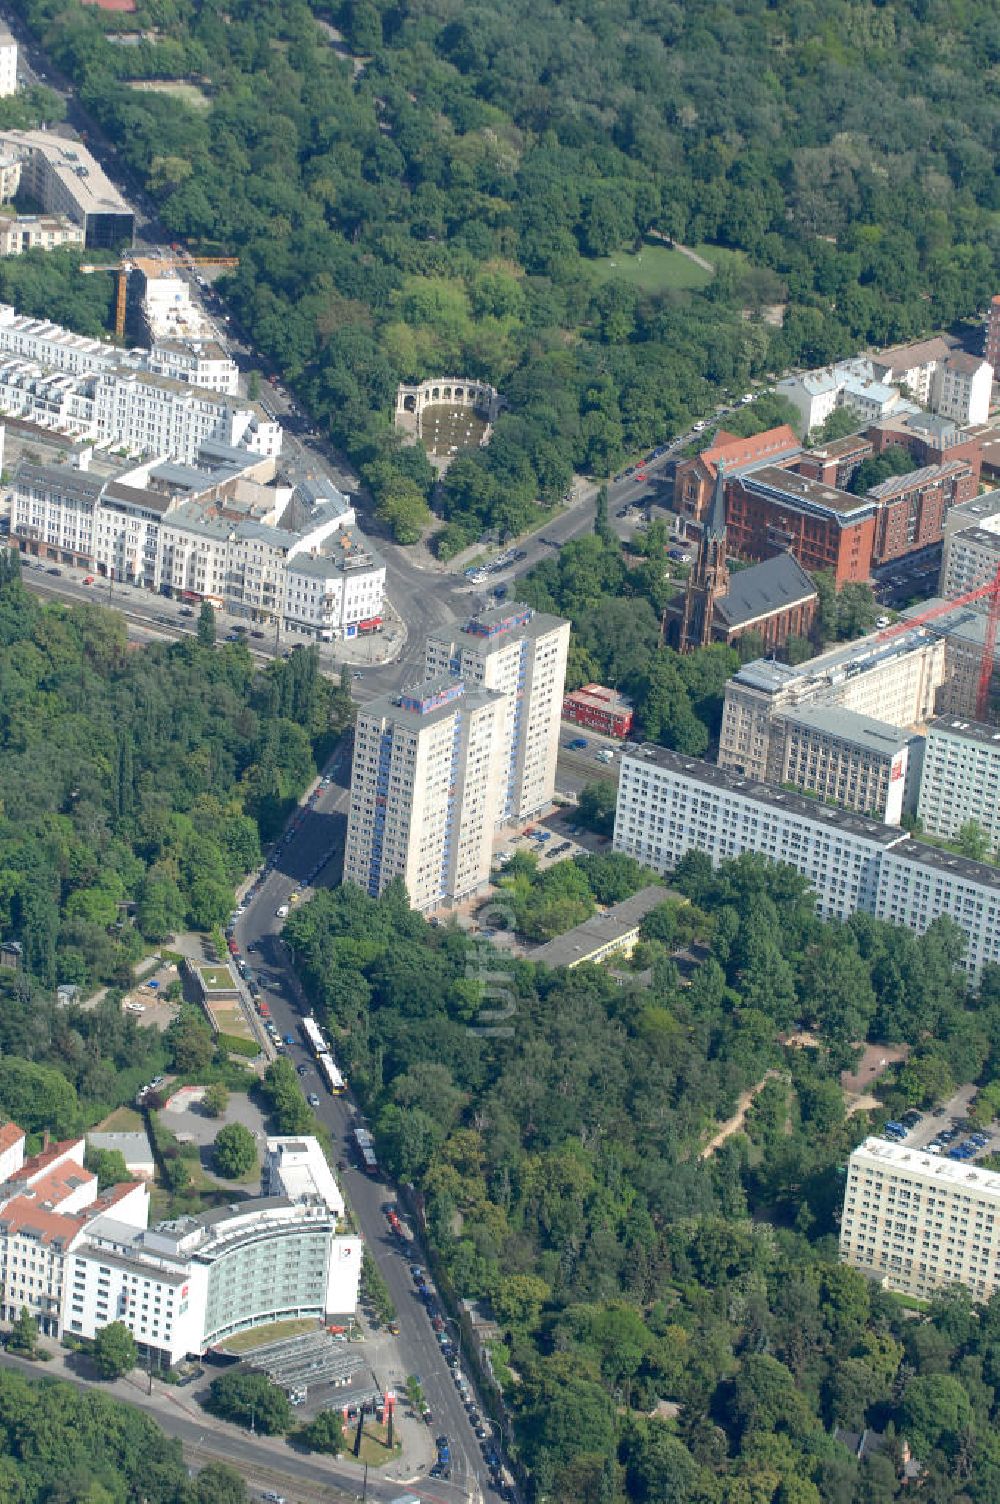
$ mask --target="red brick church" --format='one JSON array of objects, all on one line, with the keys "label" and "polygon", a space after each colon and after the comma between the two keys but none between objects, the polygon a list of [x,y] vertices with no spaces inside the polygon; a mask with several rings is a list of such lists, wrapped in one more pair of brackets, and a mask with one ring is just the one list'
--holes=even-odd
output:
[{"label": "red brick church", "polygon": [[667,641],[684,653],[719,641],[733,646],[746,631],[758,634],[767,652],[783,646],[790,636],[807,636],[814,620],[818,596],[812,579],[789,551],[782,552],[760,563],[730,573],[727,556],[724,465],[717,462],[713,495],[703,522],[697,553],[683,597],[667,607]]}]

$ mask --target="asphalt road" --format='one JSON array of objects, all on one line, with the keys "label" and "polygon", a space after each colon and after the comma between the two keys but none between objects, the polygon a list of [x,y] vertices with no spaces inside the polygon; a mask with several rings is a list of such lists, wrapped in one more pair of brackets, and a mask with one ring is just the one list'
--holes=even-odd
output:
[{"label": "asphalt road", "polygon": [[[400,1323],[398,1372],[376,1374],[383,1387],[400,1384],[409,1375],[418,1375],[432,1413],[434,1434],[447,1433],[451,1441],[452,1482],[433,1481],[434,1495],[420,1489],[421,1496],[455,1502],[489,1494],[489,1473],[424,1308],[416,1295],[406,1259],[389,1233],[382,1208],[393,1192],[382,1178],[370,1178],[356,1169],[350,1133],[358,1118],[350,1098],[332,1098],[312,1067],[312,1057],[299,1041],[287,1051],[294,1064],[311,1067],[302,1085],[320,1096],[319,1117],[331,1133],[338,1154],[349,1167],[341,1174],[345,1192],[354,1210],[370,1252],[390,1290]],[[343,744],[327,771],[333,781],[301,819],[291,839],[281,843],[275,867],[266,878],[255,899],[237,923],[235,937],[241,952],[247,954],[255,970],[265,972],[271,980],[265,991],[279,1034],[299,1036],[299,1021],[304,1008],[276,912],[324,854],[329,860],[316,885],[336,885],[341,875],[350,779],[350,749]]]}]

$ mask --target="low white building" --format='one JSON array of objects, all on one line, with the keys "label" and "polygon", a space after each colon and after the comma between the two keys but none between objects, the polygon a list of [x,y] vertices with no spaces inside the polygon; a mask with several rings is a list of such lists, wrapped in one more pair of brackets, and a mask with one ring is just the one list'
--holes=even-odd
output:
[{"label": "low white building", "polygon": [[912,401],[900,395],[898,388],[878,378],[872,362],[868,357],[855,357],[824,368],[786,377],[777,382],[775,391],[791,403],[800,414],[802,431],[805,435],[825,422],[834,411],[844,407],[854,413],[861,423],[873,423],[894,415],[918,410]]},{"label": "low white building", "polygon": [[294,1200],[307,1196],[319,1196],[338,1219],[345,1216],[345,1202],[330,1165],[318,1141],[310,1136],[275,1136],[267,1140],[262,1171],[262,1187],[267,1196],[282,1196]]},{"label": "low white building", "polygon": [[27,214],[0,217],[0,256],[20,255],[32,249],[51,250],[67,244],[83,246],[85,237],[83,229],[62,216],[45,216]]}]

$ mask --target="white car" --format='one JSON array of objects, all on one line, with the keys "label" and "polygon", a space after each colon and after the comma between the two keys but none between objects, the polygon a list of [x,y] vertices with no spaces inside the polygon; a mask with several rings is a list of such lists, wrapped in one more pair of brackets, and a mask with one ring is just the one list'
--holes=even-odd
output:
[{"label": "white car", "polygon": [[282,904],[275,910],[276,917],[284,919],[283,918],[287,917],[290,911],[288,904]]}]

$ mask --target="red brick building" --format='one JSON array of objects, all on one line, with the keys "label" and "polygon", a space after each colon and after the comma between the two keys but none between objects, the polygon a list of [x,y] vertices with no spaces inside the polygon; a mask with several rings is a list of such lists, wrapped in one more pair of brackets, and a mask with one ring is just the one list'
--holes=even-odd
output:
[{"label": "red brick building", "polygon": [[701,523],[711,502],[718,463],[724,466],[727,476],[731,477],[743,467],[760,464],[792,465],[802,453],[802,444],[790,425],[782,425],[745,439],[719,429],[712,445],[693,458],[678,462],[675,470],[674,493],[674,510],[692,521]]},{"label": "red brick building", "polygon": [[860,465],[874,454],[873,444],[865,434],[856,433],[803,452],[794,467],[799,474],[842,490],[846,489]]},{"label": "red brick building", "polygon": [[961,499],[966,500],[978,493],[983,443],[982,432],[960,428],[951,420],[938,415],[921,412],[896,419],[890,419],[869,428],[866,435],[872,442],[875,455],[879,455],[894,444],[904,447],[918,466],[941,465],[950,460],[964,460],[970,467],[970,479],[964,483],[966,492]]},{"label": "red brick building", "polygon": [[777,466],[765,466],[727,482],[727,534],[731,553],[763,561],[788,550],[806,571],[829,570],[834,574],[838,587],[847,582],[864,582],[869,578],[875,541],[877,504],[870,498],[860,498]]},{"label": "red brick building", "polygon": [[977,494],[969,464],[963,460],[952,460],[942,465],[931,465],[900,476],[891,477],[870,490],[867,495],[878,504],[872,563],[878,565],[942,541],[945,514],[951,506]]},{"label": "red brick building", "polygon": [[702,525],[702,535],[683,597],[675,597],[667,607],[665,621],[669,643],[684,653],[719,641],[731,646],[750,631],[760,638],[765,652],[783,646],[791,636],[808,636],[819,600],[815,584],[788,550],[752,566],[730,573],[727,556],[726,479],[720,463],[709,510]]},{"label": "red brick building", "polygon": [[633,707],[631,702],[614,690],[601,685],[591,683],[564,695],[562,717],[566,720],[613,737],[625,738],[630,734],[633,722]]}]

